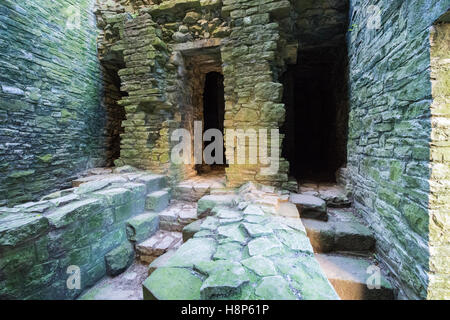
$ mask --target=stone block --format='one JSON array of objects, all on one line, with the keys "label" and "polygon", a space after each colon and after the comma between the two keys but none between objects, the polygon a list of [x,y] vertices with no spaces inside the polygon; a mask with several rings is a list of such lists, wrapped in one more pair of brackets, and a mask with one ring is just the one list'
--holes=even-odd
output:
[{"label": "stone block", "polygon": [[112,250],[105,255],[106,270],[107,274],[111,276],[115,276],[125,271],[132,263],[135,255],[133,247],[129,242],[127,242]]},{"label": "stone block", "polygon": [[26,215],[19,214],[17,215],[12,215],[0,220],[0,249],[3,247],[15,247],[28,240],[37,238],[49,229],[49,222],[47,218],[39,215],[32,215],[34,214]]},{"label": "stone block", "polygon": [[186,242],[193,237],[195,233],[199,232],[202,224],[203,223],[203,219],[199,220],[198,220],[189,224],[184,227],[182,232],[183,236],[183,242]]},{"label": "stone block", "polygon": [[103,191],[97,192],[93,194],[94,196],[99,197],[103,199],[107,205],[115,207],[118,206],[123,205],[130,202],[132,199],[132,194],[130,190],[123,188],[114,188],[112,189],[108,189]]},{"label": "stone block", "polygon": [[125,204],[114,208],[114,217],[115,223],[119,223],[130,218],[137,213],[134,202],[129,202]]},{"label": "stone block", "polygon": [[95,214],[105,208],[101,200],[97,199],[87,199],[85,200],[77,201],[69,204],[65,206],[59,208],[46,216],[49,221],[51,226],[58,228],[64,227],[73,223],[84,219],[91,215]]},{"label": "stone block", "polygon": [[370,260],[363,258],[329,254],[319,254],[316,255],[321,267],[332,284],[340,297],[345,300],[390,300],[394,299],[394,295],[393,288],[384,276],[380,273],[380,284],[379,288],[368,289],[367,280],[372,275],[367,272],[369,267],[374,264]]},{"label": "stone block", "polygon": [[292,193],[289,200],[296,205],[301,217],[322,220],[326,220],[328,219],[327,215],[327,211],[326,202],[320,198],[309,195],[300,194],[296,194]]},{"label": "stone block", "polygon": [[151,210],[156,212],[160,212],[164,210],[164,209],[168,207],[170,199],[170,195],[169,192],[165,191],[157,191],[148,195],[146,199],[146,208],[147,210]]},{"label": "stone block", "polygon": [[132,218],[128,220],[126,225],[127,235],[129,240],[135,242],[141,242],[155,234],[158,229],[159,225],[159,217],[157,213],[149,212],[150,213],[145,213]]},{"label": "stone block", "polygon": [[196,264],[195,268],[202,273],[207,274],[207,277],[200,288],[201,298],[206,300],[217,299],[229,296],[241,294],[241,287],[245,284],[249,282],[249,278],[244,268],[239,262],[235,262],[223,260],[218,260],[216,261],[201,262]]},{"label": "stone block", "polygon": [[200,289],[202,285],[202,279],[187,269],[179,268],[172,268],[162,267],[154,271],[143,283],[143,288],[144,300],[200,300]]},{"label": "stone block", "polygon": [[210,212],[214,207],[219,206],[232,206],[235,204],[237,200],[237,196],[233,194],[229,194],[221,195],[215,194],[213,195],[207,195],[203,197],[198,201],[197,206],[197,213],[199,217]]},{"label": "stone block", "polygon": [[149,174],[141,177],[137,180],[137,181],[146,185],[146,193],[148,194],[161,189],[165,187],[166,185],[166,179],[164,176],[158,175]]}]

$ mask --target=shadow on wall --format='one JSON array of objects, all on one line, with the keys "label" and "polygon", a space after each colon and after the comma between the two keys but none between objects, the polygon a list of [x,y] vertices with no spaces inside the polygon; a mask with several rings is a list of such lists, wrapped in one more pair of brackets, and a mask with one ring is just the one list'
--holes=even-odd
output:
[{"label": "shadow on wall", "polygon": [[347,54],[345,46],[340,47],[318,48],[299,52],[298,64],[289,66],[282,79],[284,87],[284,102],[286,106],[286,120],[281,132],[286,135],[283,147],[283,156],[290,162],[290,174],[297,179],[303,179],[319,181],[335,181],[335,171],[346,163],[348,114],[348,93],[347,89],[348,75],[348,67]]}]

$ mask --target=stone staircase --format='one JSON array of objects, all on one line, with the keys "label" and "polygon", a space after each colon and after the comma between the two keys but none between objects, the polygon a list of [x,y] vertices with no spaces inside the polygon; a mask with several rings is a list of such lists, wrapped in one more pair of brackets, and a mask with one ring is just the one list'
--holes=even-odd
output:
[{"label": "stone staircase", "polygon": [[167,252],[176,250],[182,245],[183,241],[181,232],[185,226],[197,220],[197,204],[183,201],[175,200],[168,201],[167,195],[160,192],[150,195],[147,199],[147,209],[152,210],[152,214],[158,217],[158,224],[156,230],[152,230],[145,239],[141,239],[135,246],[137,259],[143,263],[148,264]]},{"label": "stone staircase", "polygon": [[389,300],[394,299],[394,291],[383,271],[373,256],[376,241],[372,232],[355,213],[351,207],[351,201],[347,198],[343,189],[334,185],[307,184],[301,185],[299,194],[291,194],[290,201],[296,205],[300,214],[308,236],[317,258],[327,277],[341,298],[345,300]]},{"label": "stone staircase", "polygon": [[[147,268],[149,276],[159,269],[166,270],[168,261],[177,260],[177,256],[188,254],[185,259],[192,259],[189,250],[197,250],[199,255],[203,254],[199,248],[184,245],[198,242],[205,237],[210,237],[210,229],[218,228],[213,217],[218,216],[220,221],[228,221],[232,224],[242,218],[234,217],[238,211],[254,228],[245,230],[252,237],[264,234],[266,222],[259,222],[262,218],[258,215],[263,213],[254,210],[255,205],[270,214],[271,208],[276,206],[278,211],[271,213],[289,218],[285,222],[300,215],[302,223],[301,229],[307,234],[311,245],[302,242],[302,246],[310,247],[317,261],[315,269],[320,267],[323,271],[315,270],[325,276],[341,299],[394,299],[394,292],[386,277],[380,272],[380,289],[368,289],[367,280],[371,275],[367,271],[376,271],[379,266],[373,256],[375,241],[372,233],[353,212],[350,201],[338,186],[310,186],[305,189],[300,188],[300,193],[273,195],[268,188],[263,196],[247,192],[244,197],[237,198],[236,190],[232,191],[225,188],[208,188],[197,203],[183,200],[192,197],[192,193],[182,195],[175,193],[175,200],[170,189],[161,187],[161,183],[157,181],[144,181],[139,181],[147,186],[147,194],[145,198],[145,211],[127,220],[126,227],[127,238],[132,243],[138,264]],[[101,294],[109,294],[115,283],[101,288]],[[225,235],[235,240],[237,230],[230,230]],[[230,259],[234,249],[227,247],[227,255],[222,259]],[[117,252],[116,256],[127,255],[128,248],[123,252]],[[288,241],[298,241],[301,233]],[[96,298],[92,291],[84,297]],[[269,225],[278,225],[280,220],[275,220]],[[127,271],[116,278],[126,277]],[[144,296],[148,291],[144,282]],[[182,276],[183,279],[191,277],[187,274]],[[294,260],[288,263],[298,263]],[[120,269],[118,274],[124,270]]]}]

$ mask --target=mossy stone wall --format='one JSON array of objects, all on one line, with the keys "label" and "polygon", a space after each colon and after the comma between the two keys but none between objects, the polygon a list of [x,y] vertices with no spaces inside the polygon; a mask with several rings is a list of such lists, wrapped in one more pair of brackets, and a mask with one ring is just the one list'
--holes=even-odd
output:
[{"label": "mossy stone wall", "polygon": [[106,140],[105,135],[106,110],[102,105],[102,73],[97,57],[97,47],[96,43],[97,31],[93,12],[94,0],[68,1],[39,0],[23,2],[5,0],[0,2],[0,206],[11,205],[37,199],[44,194],[67,186],[76,173],[90,167],[104,165]]}]

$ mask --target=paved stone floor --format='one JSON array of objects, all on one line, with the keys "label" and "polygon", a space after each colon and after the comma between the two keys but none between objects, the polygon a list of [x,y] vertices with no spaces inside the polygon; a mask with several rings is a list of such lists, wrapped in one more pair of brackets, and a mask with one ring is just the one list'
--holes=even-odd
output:
[{"label": "paved stone floor", "polygon": [[211,206],[212,216],[208,216],[202,223],[198,232],[178,249],[166,262],[155,269],[144,283],[144,299],[235,299],[239,300],[268,299],[340,299],[323,272],[315,257],[304,227],[297,212],[296,217],[292,217],[292,212],[286,209],[284,204],[288,204],[286,194],[267,187],[248,184],[241,188],[233,201],[229,201],[229,195],[223,195],[228,205],[217,196],[207,196],[198,202],[199,211],[206,205]]}]

